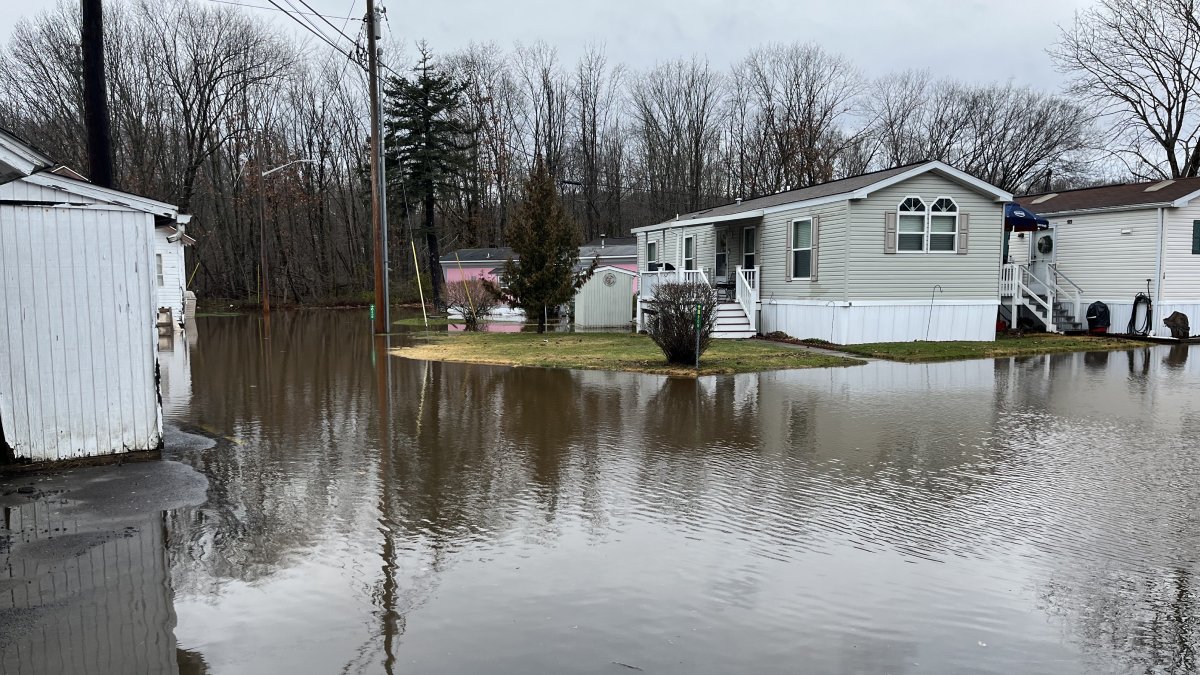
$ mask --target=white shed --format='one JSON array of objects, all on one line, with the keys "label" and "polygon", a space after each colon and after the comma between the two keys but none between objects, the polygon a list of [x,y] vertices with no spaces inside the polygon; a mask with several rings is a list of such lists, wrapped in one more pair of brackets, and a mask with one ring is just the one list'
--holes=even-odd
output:
[{"label": "white shed", "polygon": [[575,298],[575,325],[581,327],[628,327],[633,319],[633,290],[636,274],[628,270],[613,266],[603,266],[596,269],[593,275],[577,292]]},{"label": "white shed", "polygon": [[[156,222],[174,222],[178,216],[174,206],[44,172],[24,176],[0,186],[0,441],[0,449],[16,460],[46,461],[159,449],[162,429],[156,361],[154,238]],[[0,145],[13,144],[13,137],[0,134]]]},{"label": "white shed", "polygon": [[[175,225],[166,225],[155,228],[154,243],[156,297],[158,310],[169,310],[171,323],[177,331],[185,324],[185,297],[187,281],[185,261],[185,246],[193,245],[196,240],[184,233],[186,221]],[[187,216],[180,216],[179,221],[185,221]]]}]

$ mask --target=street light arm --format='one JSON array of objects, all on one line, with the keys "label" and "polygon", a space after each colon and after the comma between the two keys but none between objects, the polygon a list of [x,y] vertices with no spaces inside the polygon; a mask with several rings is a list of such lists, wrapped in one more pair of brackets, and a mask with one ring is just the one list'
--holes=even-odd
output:
[{"label": "street light arm", "polygon": [[296,159],[261,173],[261,177],[266,177],[288,167],[298,163],[318,163],[318,161],[313,159]]}]

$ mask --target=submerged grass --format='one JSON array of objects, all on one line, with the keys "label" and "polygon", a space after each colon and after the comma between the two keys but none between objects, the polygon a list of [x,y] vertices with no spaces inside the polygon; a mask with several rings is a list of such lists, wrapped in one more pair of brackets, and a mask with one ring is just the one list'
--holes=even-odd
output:
[{"label": "submerged grass", "polygon": [[716,340],[702,358],[699,373],[693,368],[667,364],[659,348],[645,335],[600,333],[463,333],[432,337],[417,345],[392,349],[393,354],[411,359],[484,364],[624,371],[693,377],[699,375],[729,374],[770,370],[856,365],[863,361],[833,355],[819,354],[755,340]]},{"label": "submerged grass", "polygon": [[1134,348],[1146,345],[1132,341],[1108,336],[1068,336],[1053,334],[1037,334],[1021,336],[1003,336],[994,341],[986,342],[953,341],[949,342],[912,342],[878,343],[838,346],[825,344],[821,346],[857,355],[908,362],[917,362],[1001,357],[1084,351],[1102,351]]}]

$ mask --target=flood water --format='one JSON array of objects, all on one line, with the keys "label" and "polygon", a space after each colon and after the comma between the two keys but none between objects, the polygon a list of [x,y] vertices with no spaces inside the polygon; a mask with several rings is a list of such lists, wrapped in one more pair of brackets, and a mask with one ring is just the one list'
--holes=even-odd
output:
[{"label": "flood water", "polygon": [[632,374],[437,364],[387,356],[363,312],[275,313],[267,341],[258,317],[201,317],[195,332],[164,356],[166,422],[222,438],[217,447],[167,450],[208,477],[208,503],[166,511],[154,540],[166,577],[116,577],[153,586],[170,608],[177,657],[168,670],[185,673],[1177,673],[1197,669],[1200,488],[1200,353],[1181,347],[918,365],[875,362],[864,366],[683,380]]}]

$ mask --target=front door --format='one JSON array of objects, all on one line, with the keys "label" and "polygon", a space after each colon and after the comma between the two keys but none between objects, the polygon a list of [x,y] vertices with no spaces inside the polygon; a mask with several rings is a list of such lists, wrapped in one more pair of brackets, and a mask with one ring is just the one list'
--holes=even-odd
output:
[{"label": "front door", "polygon": [[720,283],[724,283],[727,273],[727,259],[728,255],[727,244],[724,234],[719,234],[716,236],[714,260],[714,281]]},{"label": "front door", "polygon": [[[1030,246],[1029,257],[1029,268],[1031,275],[1039,281],[1044,282],[1053,278],[1053,273],[1049,266],[1055,263],[1057,245],[1055,228],[1050,228],[1029,233]],[[1040,283],[1033,290],[1040,293],[1048,293],[1049,287],[1044,283]]]},{"label": "front door", "polygon": [[747,227],[743,229],[743,238],[742,245],[743,256],[742,267],[745,269],[753,269],[756,265],[756,246],[757,240],[755,227]]}]

